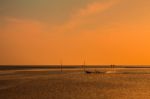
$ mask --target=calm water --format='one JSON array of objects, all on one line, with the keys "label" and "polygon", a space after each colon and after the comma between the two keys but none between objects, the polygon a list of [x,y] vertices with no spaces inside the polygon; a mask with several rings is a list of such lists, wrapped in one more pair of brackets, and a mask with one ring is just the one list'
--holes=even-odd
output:
[{"label": "calm water", "polygon": [[[73,68],[69,69],[71,68],[66,69],[62,69],[62,73],[60,68],[55,68],[57,69],[26,69],[22,70],[24,69],[20,70],[0,70],[0,75],[8,75],[22,73],[32,73],[30,72],[35,73],[40,73],[38,72],[48,73],[53,73],[51,74],[56,73],[56,74],[59,73],[57,74],[64,73],[83,73],[84,69],[80,68],[76,68],[72,69]],[[117,73],[147,73],[145,74],[150,73],[150,68],[87,68],[84,70],[89,71],[99,71],[104,72],[115,71]]]}]

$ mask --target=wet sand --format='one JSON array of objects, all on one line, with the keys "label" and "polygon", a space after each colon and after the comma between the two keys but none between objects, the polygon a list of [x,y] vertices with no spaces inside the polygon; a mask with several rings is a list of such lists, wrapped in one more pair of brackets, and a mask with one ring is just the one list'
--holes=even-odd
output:
[{"label": "wet sand", "polygon": [[82,72],[65,72],[65,71],[62,73],[58,71],[53,72],[51,71],[44,71],[40,70],[38,71],[7,71],[7,73],[0,74],[0,98],[3,99],[150,99],[150,74],[85,74]]}]

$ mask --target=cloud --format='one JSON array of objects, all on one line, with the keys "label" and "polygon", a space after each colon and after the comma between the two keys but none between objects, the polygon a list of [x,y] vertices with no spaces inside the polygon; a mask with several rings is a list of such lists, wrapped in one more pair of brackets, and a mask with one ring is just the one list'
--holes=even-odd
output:
[{"label": "cloud", "polygon": [[42,23],[38,22],[40,21],[34,20],[22,19],[11,17],[4,17],[4,22],[5,20],[6,25],[13,25],[15,27],[21,28],[19,27],[29,28],[29,29],[31,28],[36,29],[33,27],[37,27],[39,30],[39,27],[42,27]]},{"label": "cloud", "polygon": [[89,16],[93,14],[99,13],[108,9],[117,3],[118,3],[118,0],[111,0],[113,1],[105,2],[94,2],[90,4],[89,4],[84,8],[80,9],[76,14],[75,16],[84,17],[82,16],[86,17],[84,16]]},{"label": "cloud", "polygon": [[69,21],[68,21],[64,24],[61,26],[59,30],[64,32],[68,32],[80,29],[81,27],[87,24],[92,23],[96,21],[96,19],[92,19],[94,18],[92,17],[103,12],[109,9],[113,6],[114,6],[119,3],[120,0],[110,0],[112,1],[104,2],[99,2],[101,1],[97,2],[94,2],[87,5],[86,7],[79,9],[74,13],[72,15]]},{"label": "cloud", "polygon": [[33,35],[33,37],[36,36],[44,36],[50,32],[50,26],[49,28],[48,24],[42,22],[37,20],[29,19],[24,19],[12,17],[4,17],[3,20],[4,24],[5,23],[4,27],[3,31],[4,30],[3,32],[11,34],[17,34],[21,36],[21,37],[26,36],[30,37],[29,36],[32,38]]},{"label": "cloud", "polygon": [[5,41],[7,39],[19,41],[31,41],[33,42],[37,40],[35,39],[42,39],[43,36],[46,31],[47,33],[46,28],[46,26],[42,23],[36,20],[24,19],[12,17],[4,17],[3,20],[4,24],[3,29],[3,34],[2,34]]}]

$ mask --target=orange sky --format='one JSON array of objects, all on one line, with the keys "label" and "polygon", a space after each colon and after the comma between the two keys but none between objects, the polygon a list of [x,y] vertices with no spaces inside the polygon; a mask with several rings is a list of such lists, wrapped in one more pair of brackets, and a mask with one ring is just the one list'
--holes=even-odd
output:
[{"label": "orange sky", "polygon": [[150,0],[64,0],[62,3],[62,0],[32,0],[28,1],[24,0],[9,0],[5,1],[0,1],[0,65],[40,65],[59,64],[59,60],[63,60],[63,64],[70,65],[82,64],[84,59],[86,60],[86,64],[98,64],[103,65],[101,64],[142,65],[150,65],[150,5]]}]

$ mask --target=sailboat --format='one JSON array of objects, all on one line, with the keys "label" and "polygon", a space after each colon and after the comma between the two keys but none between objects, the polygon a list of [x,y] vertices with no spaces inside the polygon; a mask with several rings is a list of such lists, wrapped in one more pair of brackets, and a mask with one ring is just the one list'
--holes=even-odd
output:
[{"label": "sailboat", "polygon": [[93,72],[86,70],[86,66],[85,61],[84,59],[83,68],[84,73],[89,74],[91,74]]},{"label": "sailboat", "polygon": [[91,74],[92,72],[91,71],[87,71],[86,69],[86,65],[84,60],[83,65],[83,72],[87,74]]},{"label": "sailboat", "polygon": [[84,73],[89,74],[98,74],[103,72],[96,71],[98,70],[92,71],[86,70],[86,65],[84,60],[83,69]]}]

